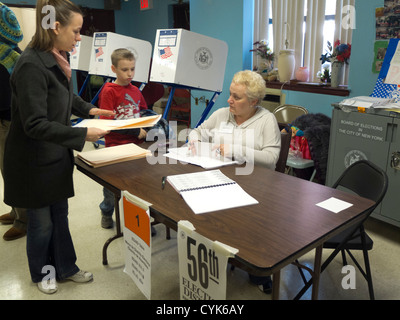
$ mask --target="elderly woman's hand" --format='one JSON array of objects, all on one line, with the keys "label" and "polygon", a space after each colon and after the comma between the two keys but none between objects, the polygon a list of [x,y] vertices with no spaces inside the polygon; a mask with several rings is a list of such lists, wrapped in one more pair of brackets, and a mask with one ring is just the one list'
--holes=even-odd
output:
[{"label": "elderly woman's hand", "polygon": [[217,156],[227,157],[228,158],[232,156],[231,151],[231,146],[227,144],[221,144],[217,145],[214,145],[212,149],[213,151],[215,150]]},{"label": "elderly woman's hand", "polygon": [[190,140],[188,143],[188,151],[189,155],[193,156],[197,155],[197,146],[199,142],[198,140]]}]

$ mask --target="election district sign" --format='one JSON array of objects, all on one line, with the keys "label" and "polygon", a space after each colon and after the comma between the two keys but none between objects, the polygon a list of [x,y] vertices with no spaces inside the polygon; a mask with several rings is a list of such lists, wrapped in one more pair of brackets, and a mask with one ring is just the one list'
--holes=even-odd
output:
[{"label": "election district sign", "polygon": [[151,245],[151,232],[150,213],[149,208],[150,204],[124,191],[121,198],[122,198],[120,210],[123,216],[124,227],[123,229],[125,253],[125,267],[124,272],[128,274],[146,297],[147,299],[151,299],[151,254],[152,250]]},{"label": "election district sign", "polygon": [[197,233],[191,223],[187,221],[180,221],[178,224],[178,242],[179,266],[180,296],[181,300],[226,300],[227,271],[227,265],[229,257],[234,257],[238,250],[227,246],[221,243],[212,241]]}]

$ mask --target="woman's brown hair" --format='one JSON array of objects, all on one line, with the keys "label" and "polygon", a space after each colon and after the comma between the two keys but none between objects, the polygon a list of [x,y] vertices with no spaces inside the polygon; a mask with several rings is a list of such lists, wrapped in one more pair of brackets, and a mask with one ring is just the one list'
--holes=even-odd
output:
[{"label": "woman's brown hair", "polygon": [[83,14],[80,8],[69,0],[37,0],[36,9],[36,31],[29,45],[31,47],[43,51],[52,51],[54,44],[54,36],[55,38],[54,30],[50,27],[45,27],[43,23],[44,21],[48,20],[49,10],[42,10],[46,6],[50,6],[54,8],[55,16],[55,21],[59,22],[62,26],[66,26],[70,23],[70,19],[73,13]]}]

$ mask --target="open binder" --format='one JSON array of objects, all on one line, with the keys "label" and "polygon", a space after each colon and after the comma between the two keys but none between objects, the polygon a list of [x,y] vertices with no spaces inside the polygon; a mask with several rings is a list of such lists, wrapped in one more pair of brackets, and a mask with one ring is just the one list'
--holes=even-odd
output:
[{"label": "open binder", "polygon": [[195,214],[199,214],[227,209],[232,208],[258,204],[258,201],[245,192],[235,181],[227,177],[219,170],[212,170],[210,171],[198,172],[194,173],[175,175],[166,177],[166,179],[182,197]]}]

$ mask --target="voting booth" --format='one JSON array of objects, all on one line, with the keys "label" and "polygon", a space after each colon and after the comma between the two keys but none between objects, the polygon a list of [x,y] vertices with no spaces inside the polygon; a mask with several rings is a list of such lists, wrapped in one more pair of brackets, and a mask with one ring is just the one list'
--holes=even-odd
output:
[{"label": "voting booth", "polygon": [[150,77],[151,81],[169,84],[176,84],[194,88],[220,92],[222,91],[223,86],[228,48],[227,44],[223,41],[182,29],[171,29],[167,30],[157,30],[155,45],[155,49],[153,55],[153,63]]},{"label": "voting booth", "polygon": [[[180,87],[191,89],[211,91],[216,93],[209,106],[204,111],[208,113],[215,101],[216,96],[222,92],[223,87],[228,49],[227,44],[223,41],[182,29],[158,29],[156,36],[152,67],[149,81],[163,83],[173,88]],[[168,103],[164,115],[164,119],[167,116],[170,105]],[[174,90],[172,90],[170,98],[173,96]]]},{"label": "voting booth", "polygon": [[[133,81],[142,82],[141,91],[147,82],[148,84],[152,51],[152,46],[149,42],[109,32],[95,32],[91,42],[89,37],[82,36],[82,40],[71,53],[71,65],[78,70],[88,71],[88,75],[79,93],[80,97],[81,96],[90,80],[91,75],[101,76],[107,79],[103,85],[92,100],[92,104],[96,103],[103,88],[106,83],[117,76],[112,71],[111,56],[114,50],[122,48],[130,50],[134,55],[136,60],[135,73]],[[99,144],[104,144],[104,141],[98,141]],[[89,64],[85,61],[89,58]],[[87,69],[82,69],[88,65]]]},{"label": "voting booth", "polygon": [[[90,61],[91,52],[93,43],[93,38],[88,36],[81,35],[81,41],[78,42],[70,53],[70,65],[72,70],[88,72],[89,71]],[[81,88],[79,92],[79,96],[81,96],[85,90],[89,81],[89,77],[87,77]]]},{"label": "voting booth", "polygon": [[[93,37],[81,36],[82,39],[70,53],[70,63],[73,70],[85,71],[89,73],[79,93],[80,96],[86,88],[91,75],[101,76],[107,78],[115,78],[115,74],[111,71],[111,54],[116,49],[125,48],[131,51],[134,55],[136,60],[134,81],[148,84],[152,51],[152,46],[149,42],[109,32],[96,32]],[[99,91],[91,102],[95,104],[101,91]]]},{"label": "voting booth", "polygon": [[72,52],[70,52],[70,61],[71,69],[74,70],[89,72],[90,59],[93,41],[92,37],[82,35],[81,37],[81,41],[78,42]]},{"label": "voting booth", "polygon": [[116,49],[125,48],[131,51],[134,55],[136,59],[135,74],[133,81],[144,83],[148,83],[150,66],[152,51],[152,46],[149,42],[109,32],[98,32],[94,34],[90,61],[89,72],[90,75],[97,75],[111,78],[115,78],[115,74],[111,71],[111,54]]}]

